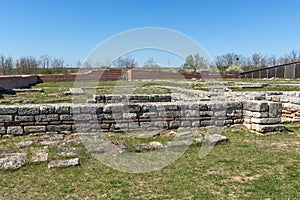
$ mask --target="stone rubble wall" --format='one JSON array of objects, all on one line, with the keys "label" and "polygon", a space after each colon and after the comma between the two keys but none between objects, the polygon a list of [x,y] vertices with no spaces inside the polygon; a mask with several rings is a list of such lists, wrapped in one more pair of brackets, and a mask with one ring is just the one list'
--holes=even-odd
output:
[{"label": "stone rubble wall", "polygon": [[175,129],[181,127],[186,127],[225,126],[229,126],[235,124],[241,124],[243,121],[243,106],[242,102],[210,103],[196,102],[192,103],[188,102],[155,102],[151,103],[132,103],[126,104],[122,103],[102,104],[81,104],[33,105],[11,106],[0,106],[0,136],[15,135],[13,136],[35,133],[55,133],[70,134],[76,132],[111,131],[131,131],[161,129]]}]

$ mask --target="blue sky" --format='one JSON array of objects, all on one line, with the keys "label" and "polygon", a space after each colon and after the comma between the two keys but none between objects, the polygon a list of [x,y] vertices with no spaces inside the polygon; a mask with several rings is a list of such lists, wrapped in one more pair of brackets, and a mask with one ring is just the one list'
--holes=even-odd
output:
[{"label": "blue sky", "polygon": [[86,58],[90,51],[106,39],[120,32],[135,28],[148,27],[161,27],[176,30],[191,37],[204,47],[212,57],[232,52],[248,56],[256,52],[268,55],[280,56],[288,53],[293,49],[300,51],[300,1],[296,0],[195,0],[178,1],[172,0],[97,0],[93,1],[82,0],[0,0],[0,54],[9,55],[15,58],[22,56],[38,56],[45,54],[55,57],[61,57],[70,63]]}]

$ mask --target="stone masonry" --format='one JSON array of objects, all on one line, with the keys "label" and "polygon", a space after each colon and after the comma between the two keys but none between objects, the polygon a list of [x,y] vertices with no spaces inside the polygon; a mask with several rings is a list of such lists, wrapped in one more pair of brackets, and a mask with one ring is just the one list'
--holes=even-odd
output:
[{"label": "stone masonry", "polygon": [[282,130],[283,126],[279,125],[281,114],[281,102],[275,102],[258,101],[240,102],[232,101],[226,102],[181,102],[158,102],[114,103],[82,104],[33,105],[11,106],[0,106],[0,136],[13,135],[24,135],[34,133],[54,133],[70,134],[74,132],[117,131],[137,131],[141,129],[145,130],[168,129],[176,129],[180,127],[184,127],[189,128],[194,127],[217,126],[230,126],[234,124],[243,124],[250,129],[262,133]]}]

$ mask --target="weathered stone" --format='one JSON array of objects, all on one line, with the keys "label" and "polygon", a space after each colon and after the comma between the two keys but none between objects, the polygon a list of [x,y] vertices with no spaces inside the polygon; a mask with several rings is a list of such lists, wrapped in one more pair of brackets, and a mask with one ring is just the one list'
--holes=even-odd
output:
[{"label": "weathered stone", "polygon": [[2,107],[4,106],[0,106],[0,115],[6,114],[4,115],[11,114],[16,114],[18,110],[18,107],[8,106]]},{"label": "weathered stone", "polygon": [[23,116],[17,116],[19,115],[15,116],[15,121],[20,122],[33,122],[34,120],[34,116],[25,116],[27,115]]},{"label": "weathered stone", "polygon": [[9,126],[7,129],[7,134],[16,135],[22,135],[23,134],[23,130],[21,126]]},{"label": "weathered stone", "polygon": [[40,114],[53,114],[55,110],[55,107],[51,105],[43,105],[41,106],[40,107]]},{"label": "weathered stone", "polygon": [[181,127],[191,127],[191,122],[189,121],[181,121]]},{"label": "weathered stone", "polygon": [[92,115],[90,114],[73,114],[73,119],[77,121],[88,121],[93,119]]},{"label": "weathered stone", "polygon": [[210,145],[214,145],[221,142],[228,142],[228,138],[222,135],[218,134],[207,134],[207,136],[206,134],[203,142],[206,144]]},{"label": "weathered stone", "polygon": [[73,119],[73,115],[67,114],[63,114],[59,116],[59,120],[66,121],[72,121]]},{"label": "weathered stone", "polygon": [[40,162],[44,162],[48,160],[48,150],[46,149],[31,149],[31,153],[32,153],[30,162],[35,163]]},{"label": "weathered stone", "polygon": [[254,111],[243,110],[243,115],[249,117],[262,118],[269,117],[269,112],[252,112]]},{"label": "weathered stone", "polygon": [[67,167],[80,165],[80,159],[78,158],[73,158],[75,159],[63,160],[51,161],[48,165],[48,169],[59,167]]},{"label": "weathered stone", "polygon": [[35,116],[35,120],[38,122],[51,121],[55,121],[59,120],[58,114],[48,114],[46,115],[37,115]]},{"label": "weathered stone", "polygon": [[23,141],[16,143],[16,146],[20,148],[31,146],[34,142],[31,140],[27,140]]},{"label": "weathered stone", "polygon": [[55,113],[60,114],[69,114],[70,112],[70,106],[66,105],[56,105],[55,108]]},{"label": "weathered stone", "polygon": [[278,124],[272,125],[266,125],[256,124],[252,124],[251,127],[252,130],[262,133],[273,132],[279,132],[284,130],[284,126],[282,125],[276,125]]},{"label": "weathered stone", "polygon": [[150,148],[155,150],[164,148],[163,144],[159,142],[155,141],[153,141],[149,143],[149,146]]},{"label": "weathered stone", "polygon": [[11,122],[13,119],[12,115],[0,115],[0,122]]},{"label": "weathered stone", "polygon": [[137,116],[137,114],[135,113],[123,113],[123,118],[126,119],[135,119]]},{"label": "weathered stone", "polygon": [[269,102],[269,117],[272,117],[276,118],[281,116],[282,110],[282,104],[280,103],[273,102]]},{"label": "weathered stone", "polygon": [[170,121],[169,126],[170,129],[175,129],[180,127],[181,123],[179,120],[174,120],[176,121]]},{"label": "weathered stone", "polygon": [[193,137],[193,133],[189,131],[188,132],[184,132],[178,133],[175,134],[175,137],[180,138],[188,138]]},{"label": "weathered stone", "polygon": [[261,101],[247,101],[243,102],[243,108],[246,110],[261,112],[268,111],[269,108],[268,103],[269,102]]},{"label": "weathered stone", "polygon": [[171,141],[166,143],[167,147],[171,147],[186,146],[190,146],[192,144],[192,140],[180,140],[178,141]]},{"label": "weathered stone", "polygon": [[35,115],[39,114],[40,110],[39,111],[39,107],[27,107],[23,106],[25,107],[19,107],[18,110],[18,114],[21,115]]},{"label": "weathered stone", "polygon": [[27,158],[27,154],[25,153],[9,153],[11,154],[7,154],[3,155],[3,158],[0,158],[0,169],[9,170],[16,170],[20,168],[26,164]]},{"label": "weathered stone", "polygon": [[58,131],[56,132],[66,131],[70,131],[72,130],[72,126],[70,125],[47,125],[47,131],[56,131],[54,132]]},{"label": "weathered stone", "polygon": [[59,141],[52,141],[44,140],[46,141],[42,141],[38,144],[45,146],[57,146],[59,143]]},{"label": "weathered stone", "polygon": [[46,126],[25,126],[24,129],[25,134],[33,133],[46,132]]},{"label": "weathered stone", "polygon": [[139,144],[135,147],[135,151],[138,152],[145,152],[151,150],[151,146],[150,148],[149,144],[141,143],[143,144]]},{"label": "weathered stone", "polygon": [[0,126],[0,136],[3,135],[7,134],[6,133],[6,127],[2,126]]},{"label": "weathered stone", "polygon": [[257,124],[273,124],[280,123],[281,119],[282,118],[251,118],[251,122]]}]

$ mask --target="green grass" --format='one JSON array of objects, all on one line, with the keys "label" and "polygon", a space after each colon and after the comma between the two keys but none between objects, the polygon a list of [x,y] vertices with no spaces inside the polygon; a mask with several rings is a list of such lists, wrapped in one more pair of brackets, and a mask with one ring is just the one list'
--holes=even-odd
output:
[{"label": "green grass", "polygon": [[[300,150],[299,146],[300,140],[299,124],[287,124],[290,130],[279,134],[264,136],[259,136],[242,129],[226,129],[223,134],[229,138],[229,143],[215,146],[209,154],[201,160],[198,156],[200,147],[192,146],[186,151],[184,155],[170,165],[158,171],[139,174],[126,173],[114,170],[102,164],[85,151],[81,153],[81,167],[61,168],[47,170],[47,163],[28,165],[15,172],[7,171],[0,171],[0,190],[2,199],[252,199],[300,199],[300,180],[299,173],[300,165],[299,158]],[[123,134],[115,136],[119,139],[125,139]]]}]

